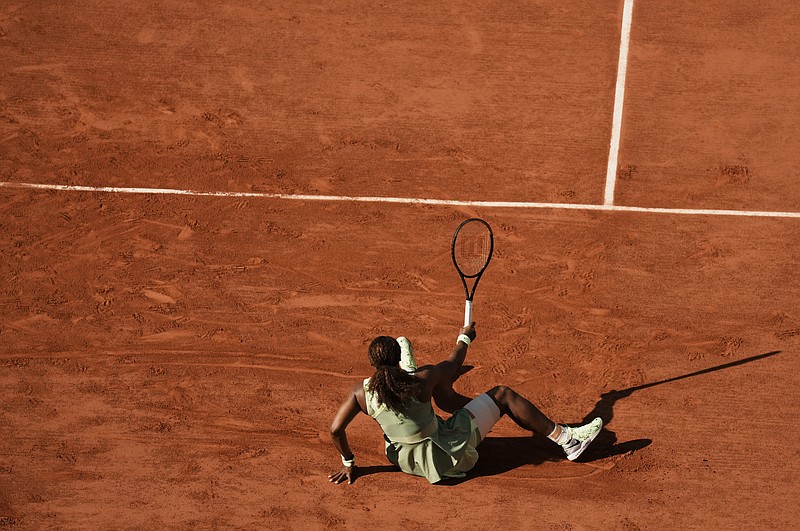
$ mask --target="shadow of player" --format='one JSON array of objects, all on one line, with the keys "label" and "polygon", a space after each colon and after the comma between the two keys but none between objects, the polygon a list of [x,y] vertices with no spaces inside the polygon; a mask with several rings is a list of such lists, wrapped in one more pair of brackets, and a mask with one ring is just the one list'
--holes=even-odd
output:
[{"label": "shadow of player", "polygon": [[[444,485],[453,485],[462,483],[476,477],[497,475],[525,465],[535,465],[550,461],[561,461],[566,459],[563,451],[542,435],[535,434],[531,437],[487,437],[478,448],[481,457],[475,467],[465,478],[446,480],[438,483]],[[602,394],[592,410],[579,425],[590,421],[596,417],[602,417],[604,424],[604,428],[592,444],[580,458],[580,462],[588,462],[637,451],[651,444],[651,439],[637,439],[619,443],[616,434],[608,428],[614,418],[614,407],[619,400],[630,397],[633,393],[648,388],[734,367],[776,355],[781,351],[772,351],[690,373],[621,390],[615,390]]]},{"label": "shadow of player", "polygon": [[[596,417],[601,417],[605,427],[612,423],[614,415],[614,407],[619,400],[629,397],[635,392],[657,386],[738,366],[777,355],[781,351],[773,351],[757,355],[678,376],[621,390],[613,390],[602,394],[599,401],[595,405],[591,412],[587,414],[582,423],[588,422]],[[616,443],[617,438],[614,432],[604,427],[602,432],[581,458],[582,461],[590,461],[624,453],[620,451],[627,443],[623,443],[622,448]]]}]

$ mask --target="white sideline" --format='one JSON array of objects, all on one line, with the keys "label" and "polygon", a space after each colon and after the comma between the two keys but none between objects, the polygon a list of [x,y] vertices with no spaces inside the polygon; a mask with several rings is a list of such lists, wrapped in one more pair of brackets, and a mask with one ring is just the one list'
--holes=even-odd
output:
[{"label": "white sideline", "polygon": [[699,209],[686,209],[584,204],[527,202],[485,201],[450,200],[394,197],[360,196],[342,196],[248,192],[197,191],[177,189],[82,186],[12,182],[0,182],[0,188],[17,188],[58,191],[142,194],[218,197],[243,197],[302,201],[361,202],[411,204],[449,206],[465,206],[490,208],[548,209],[670,214],[782,218],[800,218],[800,212]]},{"label": "white sideline", "polygon": [[614,105],[611,140],[609,154],[604,199],[604,205],[613,205],[620,143],[621,129],[627,66],[627,61],[632,20],[633,0],[625,0],[623,12],[620,46]]}]

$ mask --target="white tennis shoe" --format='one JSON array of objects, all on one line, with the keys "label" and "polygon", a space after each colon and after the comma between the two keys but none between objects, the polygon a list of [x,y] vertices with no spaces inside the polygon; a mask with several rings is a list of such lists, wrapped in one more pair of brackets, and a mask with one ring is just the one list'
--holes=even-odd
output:
[{"label": "white tennis shoe", "polygon": [[598,435],[601,431],[603,426],[603,422],[601,418],[597,417],[587,424],[573,428],[568,428],[571,437],[569,441],[562,446],[568,460],[572,461],[576,460]]},{"label": "white tennis shoe", "polygon": [[414,357],[413,348],[410,341],[406,338],[401,336],[396,339],[399,344],[401,349],[401,353],[400,368],[407,372],[414,372],[418,368]]}]

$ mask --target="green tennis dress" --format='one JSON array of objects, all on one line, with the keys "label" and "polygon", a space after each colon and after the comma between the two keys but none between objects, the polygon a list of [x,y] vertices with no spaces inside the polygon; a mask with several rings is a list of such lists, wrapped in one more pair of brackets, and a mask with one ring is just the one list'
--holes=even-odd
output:
[{"label": "green tennis dress", "polygon": [[403,412],[395,412],[379,402],[376,395],[368,390],[369,377],[363,382],[368,414],[379,423],[384,433],[386,442],[385,450],[388,460],[407,473],[424,477],[431,483],[435,483],[445,478],[457,478],[464,477],[466,472],[473,468],[479,458],[476,448],[481,439],[476,423],[466,409],[457,410],[450,418],[444,420],[435,414],[430,402],[423,403],[413,399],[408,402]]}]

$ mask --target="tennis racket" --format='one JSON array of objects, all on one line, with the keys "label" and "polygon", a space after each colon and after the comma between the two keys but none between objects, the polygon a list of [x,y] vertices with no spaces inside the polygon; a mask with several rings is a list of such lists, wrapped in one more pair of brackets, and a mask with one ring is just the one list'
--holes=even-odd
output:
[{"label": "tennis racket", "polygon": [[[494,243],[492,230],[487,222],[478,218],[471,218],[461,223],[455,231],[452,242],[452,259],[464,287],[466,297],[464,327],[472,323],[472,308],[475,291],[481,277],[488,266],[492,256]],[[470,291],[467,279],[475,279]]]}]

